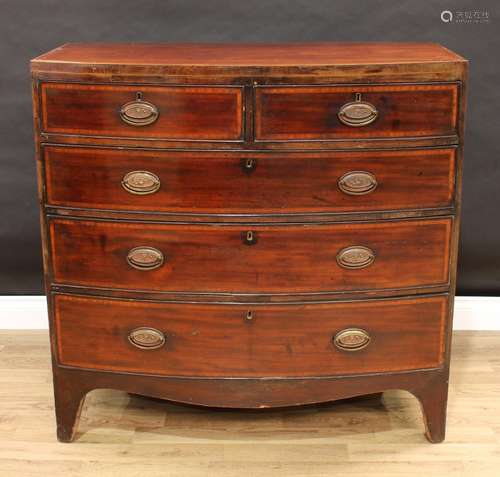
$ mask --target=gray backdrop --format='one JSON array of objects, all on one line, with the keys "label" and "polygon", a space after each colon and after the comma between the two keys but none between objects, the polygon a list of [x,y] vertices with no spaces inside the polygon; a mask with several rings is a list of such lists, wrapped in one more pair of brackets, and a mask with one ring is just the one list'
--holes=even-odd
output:
[{"label": "gray backdrop", "polygon": [[[439,42],[469,59],[471,71],[465,154],[463,213],[458,285],[460,294],[500,294],[500,140],[499,115],[500,65],[500,2],[496,0],[441,1],[391,0],[272,0],[258,1],[226,0],[85,0],[0,0],[0,132],[0,294],[37,294],[43,292],[32,136],[30,85],[28,63],[30,59],[65,42],[78,41],[135,41],[139,42],[178,41],[257,41],[426,41]],[[475,11],[489,15],[487,23],[458,23],[456,18]],[[440,18],[442,10],[451,10],[455,20],[446,24]]]}]

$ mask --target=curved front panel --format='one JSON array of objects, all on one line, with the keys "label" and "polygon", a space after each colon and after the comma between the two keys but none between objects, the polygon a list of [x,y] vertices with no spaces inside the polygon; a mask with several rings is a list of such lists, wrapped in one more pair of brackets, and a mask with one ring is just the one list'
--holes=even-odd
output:
[{"label": "curved front panel", "polygon": [[[198,225],[82,220],[51,218],[49,223],[52,251],[52,279],[55,284],[165,292],[272,294],[317,293],[359,291],[446,285],[449,280],[449,252],[452,224],[452,218],[327,224],[323,225]],[[143,249],[156,251],[156,258],[150,254],[139,254],[143,261],[160,265],[150,268],[131,266],[130,254]]]},{"label": "curved front panel", "polygon": [[[62,365],[82,368],[175,376],[248,377],[289,377],[328,376],[401,371],[441,367],[444,355],[445,321],[448,303],[447,296],[424,297],[420,298],[295,305],[240,305],[176,304],[103,299],[63,295],[54,295],[57,360]],[[148,345],[154,340],[157,346],[138,346],[130,339],[139,333]],[[360,336],[353,337],[352,328],[362,331],[370,340],[359,347]],[[338,345],[343,339],[346,346]]]},{"label": "curved front panel", "polygon": [[41,83],[41,130],[45,133],[106,137],[146,139],[187,140],[243,141],[243,88],[238,86],[168,86],[54,83]]},{"label": "curved front panel", "polygon": [[455,174],[456,152],[454,148],[379,151],[307,152],[250,152],[137,150],[88,147],[44,146],[44,152],[48,205],[121,211],[178,213],[185,214],[238,214],[243,215],[276,214],[312,214],[407,210],[452,207],[455,190]]},{"label": "curved front panel", "polygon": [[286,86],[259,86],[256,90],[255,136],[257,141],[323,141],[330,140],[408,138],[446,136],[456,136],[458,119],[458,83],[453,83],[432,84],[305,86],[300,85]]}]

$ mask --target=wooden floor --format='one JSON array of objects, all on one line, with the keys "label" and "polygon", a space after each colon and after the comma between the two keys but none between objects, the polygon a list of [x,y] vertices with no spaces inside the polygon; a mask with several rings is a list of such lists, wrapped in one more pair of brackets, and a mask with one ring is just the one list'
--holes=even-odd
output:
[{"label": "wooden floor", "polygon": [[50,365],[47,333],[40,331],[0,331],[0,477],[48,476],[136,477],[177,476],[295,477],[344,475],[351,476],[500,476],[500,332],[459,332],[455,334],[449,405],[447,438],[444,444],[428,444],[423,435],[423,423],[416,399],[402,391],[387,391],[382,399],[370,398],[297,410],[254,412],[213,411],[173,405],[109,390],[94,391],[87,396],[76,441],[71,444],[57,443],[55,433]]}]

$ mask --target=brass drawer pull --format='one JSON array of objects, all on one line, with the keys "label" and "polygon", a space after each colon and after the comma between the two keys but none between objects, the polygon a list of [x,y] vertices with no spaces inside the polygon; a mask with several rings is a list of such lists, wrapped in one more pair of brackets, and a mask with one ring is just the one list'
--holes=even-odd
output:
[{"label": "brass drawer pull", "polygon": [[365,330],[357,328],[349,328],[343,330],[339,332],[334,336],[333,341],[334,345],[338,348],[345,351],[357,351],[362,349],[366,347],[370,343],[371,339],[370,335]]},{"label": "brass drawer pull", "polygon": [[374,191],[378,184],[374,175],[368,172],[362,171],[352,171],[343,175],[338,182],[338,186],[341,191],[349,195],[363,195],[368,194]]},{"label": "brass drawer pull", "polygon": [[352,246],[343,249],[338,253],[336,258],[338,265],[344,268],[349,269],[360,269],[365,268],[372,264],[375,259],[375,252],[367,247],[361,246]]},{"label": "brass drawer pull", "polygon": [[122,186],[128,193],[139,195],[145,195],[152,194],[158,191],[160,188],[161,183],[159,177],[148,171],[131,171],[124,176],[122,180]]},{"label": "brass drawer pull", "polygon": [[133,330],[129,333],[128,338],[129,342],[136,347],[141,349],[148,350],[158,349],[164,345],[166,340],[165,335],[160,331],[156,329],[152,328],[145,327],[141,327]]},{"label": "brass drawer pull", "polygon": [[365,126],[370,124],[375,121],[378,116],[378,111],[372,104],[361,100],[361,93],[356,93],[355,101],[344,104],[339,110],[338,115],[339,120],[345,125],[355,127]]},{"label": "brass drawer pull", "polygon": [[159,115],[159,112],[156,106],[149,102],[142,100],[142,92],[136,92],[136,100],[127,103],[122,106],[120,110],[120,118],[126,123],[133,126],[145,126],[154,123],[157,119]]},{"label": "brass drawer pull", "polygon": [[132,249],[128,252],[127,259],[128,264],[132,267],[139,270],[144,270],[146,271],[155,269],[159,267],[163,264],[164,260],[162,252],[155,248],[151,247],[140,246]]}]

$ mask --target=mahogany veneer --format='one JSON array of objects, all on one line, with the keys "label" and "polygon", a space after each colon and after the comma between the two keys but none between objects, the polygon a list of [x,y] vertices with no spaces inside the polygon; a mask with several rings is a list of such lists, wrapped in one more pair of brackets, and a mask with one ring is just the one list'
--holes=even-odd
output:
[{"label": "mahogany veneer", "polygon": [[85,393],[102,386],[197,405],[248,408],[309,404],[398,388],[412,392],[421,402],[429,441],[444,440],[449,357],[458,237],[467,61],[435,44],[269,44],[164,44],[67,44],[32,61],[34,109],[46,289],[49,307],[58,439],[72,441]]},{"label": "mahogany veneer", "polygon": [[[133,302],[67,295],[55,295],[55,315],[59,362],[63,365],[89,369],[110,370],[172,376],[224,377],[230,375],[241,377],[308,376],[326,376],[436,368],[442,366],[445,352],[445,327],[448,297],[441,295],[423,298],[382,300],[369,300],[321,304],[253,305],[179,304],[138,301]],[[372,342],[360,356],[331,347],[331,334],[349,327],[354,323],[370,333]],[[166,345],[147,353],[130,345],[127,338],[129,330],[143,326],[146,316],[149,325],[164,332],[167,337]],[[397,324],[398,340],[393,338],[395,321]],[[88,340],[93,342],[92,352],[88,352]],[[414,352],[407,353],[408,348],[415,348]],[[252,313],[252,320],[247,319],[248,313]]]},{"label": "mahogany veneer", "polygon": [[43,83],[41,91],[42,105],[42,131],[49,133],[78,134],[101,136],[115,136],[175,139],[242,140],[242,87],[200,87],[178,86],[165,87],[141,86],[142,98],[156,105],[161,111],[157,121],[149,127],[131,130],[129,125],[123,122],[116,113],[117,105],[125,104],[135,99],[137,86],[91,85],[80,85],[53,83]]},{"label": "mahogany veneer", "polygon": [[[52,263],[52,281],[60,285],[70,285],[171,292],[209,292],[253,293],[320,293],[391,288],[428,287],[448,284],[449,276],[448,252],[451,236],[452,220],[447,218],[310,225],[251,225],[255,244],[246,244],[247,227],[232,225],[198,225],[146,224],[139,222],[91,221],[55,218],[50,217],[49,223]],[[163,254],[164,262],[161,266],[148,272],[130,267],[126,258],[131,249],[145,245],[156,248]],[[375,259],[370,266],[360,269],[345,268],[338,263],[337,256],[343,249],[359,245],[367,247],[375,253]]]},{"label": "mahogany veneer", "polygon": [[[448,84],[428,85],[424,84],[371,86],[360,85],[345,87],[334,86],[324,87],[314,86],[274,87],[264,86],[256,88],[255,101],[256,106],[255,125],[255,137],[257,141],[282,140],[318,140],[352,138],[375,138],[429,136],[443,136],[456,134],[458,84]],[[351,127],[342,123],[337,115],[331,111],[339,111],[342,106],[352,100],[355,94],[361,94],[362,100],[373,104],[378,111],[379,119],[368,128]]]},{"label": "mahogany veneer", "polygon": [[[319,220],[322,213],[430,209],[452,207],[455,194],[456,148],[436,148],[405,150],[372,150],[312,153],[296,152],[263,152],[183,151],[121,149],[45,145],[43,149],[46,173],[47,201],[49,205],[94,209],[111,209],[125,211],[150,211],[182,213],[189,210],[211,215],[213,219],[218,214],[236,214],[241,215],[307,213]],[[338,181],[353,170],[370,171],[377,182],[377,193],[363,195],[347,195],[338,188]],[[153,195],[130,194],[121,185],[123,177],[130,172],[147,169],[160,179],[160,189]]]}]

